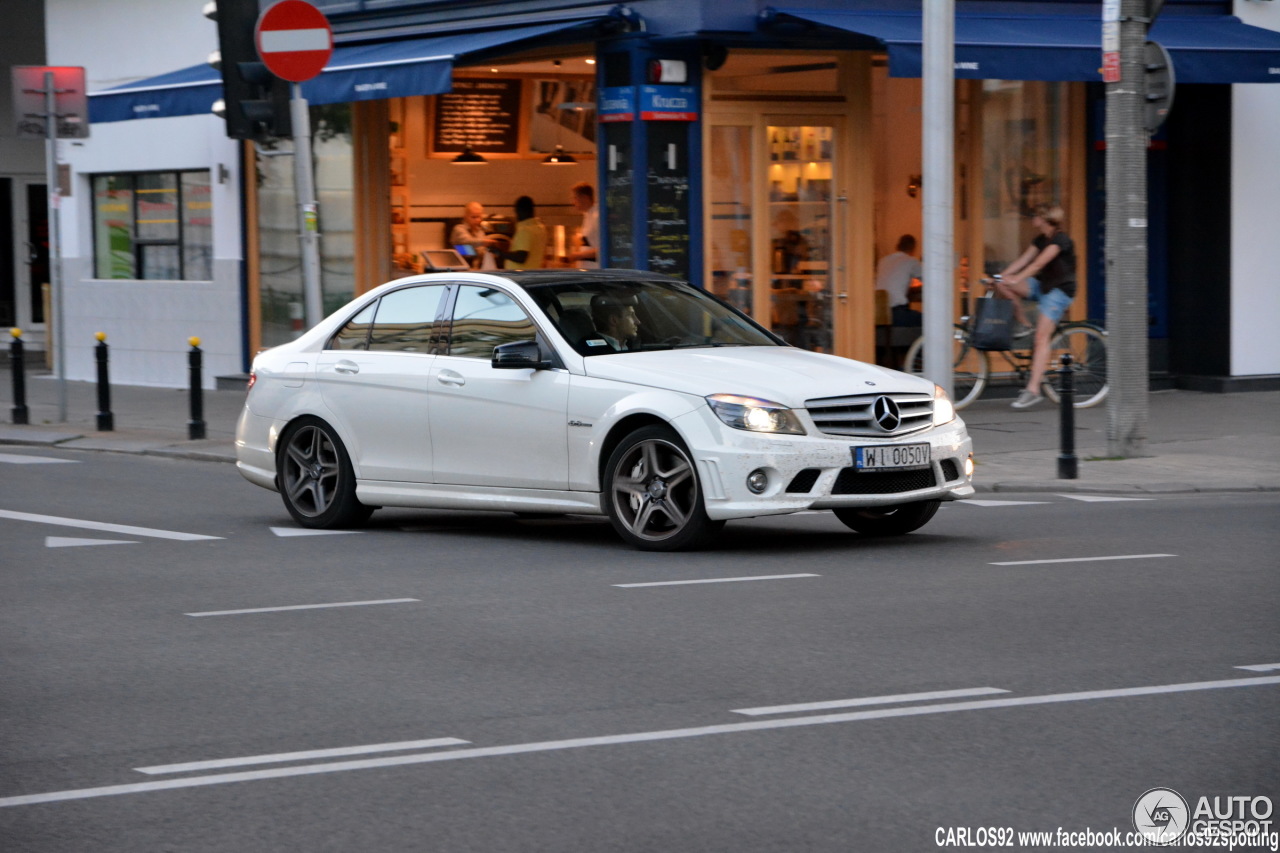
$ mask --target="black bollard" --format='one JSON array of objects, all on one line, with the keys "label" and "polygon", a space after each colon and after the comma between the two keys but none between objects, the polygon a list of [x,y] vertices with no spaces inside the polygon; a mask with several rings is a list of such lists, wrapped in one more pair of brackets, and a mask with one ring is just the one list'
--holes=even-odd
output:
[{"label": "black bollard", "polygon": [[29,413],[25,397],[25,367],[24,344],[21,338],[21,330],[13,327],[10,331],[13,338],[10,348],[10,355],[12,375],[13,398],[14,404],[11,409],[11,420],[12,424],[25,425],[29,423]]},{"label": "black bollard", "polygon": [[1074,371],[1072,356],[1065,352],[1061,357],[1059,393],[1060,399],[1060,436],[1061,450],[1058,460],[1058,479],[1078,479],[1078,462],[1074,446]]},{"label": "black bollard", "polygon": [[189,440],[205,439],[206,435],[206,426],[203,415],[202,383],[201,379],[202,367],[202,352],[199,347],[200,339],[194,336],[188,339],[192,347],[189,353],[190,387],[190,405],[191,419],[189,423]]},{"label": "black bollard", "polygon": [[95,348],[95,356],[97,368],[97,390],[98,402],[97,427],[98,431],[114,431],[113,415],[111,411],[109,375],[108,369],[109,355],[106,334],[102,332],[97,332],[95,337],[99,341]]}]

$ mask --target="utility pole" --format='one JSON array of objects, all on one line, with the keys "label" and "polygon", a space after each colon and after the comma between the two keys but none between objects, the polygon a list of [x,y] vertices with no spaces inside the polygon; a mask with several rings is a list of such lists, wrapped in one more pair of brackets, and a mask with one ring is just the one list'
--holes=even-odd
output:
[{"label": "utility pole", "polygon": [[954,229],[954,0],[926,0],[923,10],[923,234],[923,297],[924,375],[951,395],[953,391]]},{"label": "utility pole", "polygon": [[[1106,84],[1106,205],[1105,260],[1107,294],[1106,319],[1109,340],[1107,418],[1108,454],[1115,457],[1145,456],[1149,407],[1147,193],[1146,81],[1144,55],[1147,31],[1151,18],[1148,0],[1105,0],[1103,8],[1104,69],[1113,68]],[[1118,76],[1114,72],[1114,57],[1115,51],[1118,47]]]}]

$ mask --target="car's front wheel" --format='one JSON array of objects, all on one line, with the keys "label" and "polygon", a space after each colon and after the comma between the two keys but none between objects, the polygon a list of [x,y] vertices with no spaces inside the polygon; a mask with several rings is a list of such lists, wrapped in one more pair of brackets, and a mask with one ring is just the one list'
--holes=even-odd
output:
[{"label": "car's front wheel", "polygon": [[375,509],[359,502],[356,496],[354,472],[346,449],[331,426],[317,418],[308,417],[300,419],[289,426],[281,438],[277,461],[278,485],[287,509],[296,521],[305,527],[323,529],[361,526]]},{"label": "car's front wheel", "polygon": [[605,508],[615,529],[621,537],[636,548],[653,551],[672,551],[692,548],[704,543],[724,526],[722,521],[713,521],[707,517],[694,463],[690,454],[678,436],[668,428],[655,425],[641,428],[627,436],[612,453],[605,469]]},{"label": "car's front wheel", "polygon": [[867,536],[894,536],[909,533],[923,526],[934,516],[940,506],[941,500],[932,500],[879,507],[838,508],[833,510],[837,518],[848,527]]}]

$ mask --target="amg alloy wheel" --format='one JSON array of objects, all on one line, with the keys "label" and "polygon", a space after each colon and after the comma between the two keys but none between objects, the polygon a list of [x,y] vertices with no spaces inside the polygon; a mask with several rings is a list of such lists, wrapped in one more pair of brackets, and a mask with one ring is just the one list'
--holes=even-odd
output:
[{"label": "amg alloy wheel", "polygon": [[939,508],[941,501],[931,500],[880,507],[850,508],[840,508],[833,510],[837,518],[848,527],[867,536],[894,536],[909,533],[921,527],[931,519]]},{"label": "amg alloy wheel", "polygon": [[703,543],[722,527],[724,523],[710,520],[706,514],[693,460],[677,435],[666,427],[648,426],[631,433],[612,453],[605,472],[605,504],[610,519],[615,529],[624,540],[641,550],[670,551],[691,548]]},{"label": "amg alloy wheel", "polygon": [[375,509],[360,503],[355,495],[355,476],[346,449],[331,427],[320,419],[307,417],[292,423],[282,436],[277,457],[278,485],[286,507],[297,523],[310,528],[337,528],[361,526]]}]

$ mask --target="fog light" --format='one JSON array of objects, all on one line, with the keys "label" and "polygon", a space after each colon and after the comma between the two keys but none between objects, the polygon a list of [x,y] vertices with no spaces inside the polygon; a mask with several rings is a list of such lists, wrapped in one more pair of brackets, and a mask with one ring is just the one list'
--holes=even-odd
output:
[{"label": "fog light", "polygon": [[972,454],[970,454],[965,461],[965,472],[966,478],[972,478],[975,466]]},{"label": "fog light", "polygon": [[747,487],[753,494],[762,494],[768,487],[768,477],[765,471],[761,469],[757,469],[749,474],[746,480]]}]

